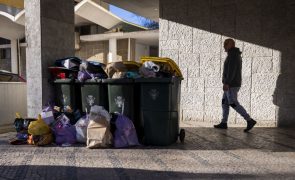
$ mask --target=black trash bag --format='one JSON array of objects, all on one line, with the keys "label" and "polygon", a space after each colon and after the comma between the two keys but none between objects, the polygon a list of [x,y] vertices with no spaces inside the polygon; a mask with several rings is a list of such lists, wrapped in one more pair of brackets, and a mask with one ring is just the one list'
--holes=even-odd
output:
[{"label": "black trash bag", "polygon": [[156,73],[156,77],[161,78],[171,78],[172,77],[171,73],[166,72],[162,71],[160,71]]},{"label": "black trash bag", "polygon": [[80,112],[82,111],[79,110],[75,110],[75,111],[71,113],[68,112],[64,112],[65,115],[69,118],[70,122],[71,125],[75,125],[78,120],[84,115],[86,114]]},{"label": "black trash bag", "polygon": [[95,74],[99,76],[99,78],[103,79],[108,78],[108,77],[105,71],[104,72],[105,64],[97,62],[91,61],[86,61],[86,71],[90,73],[91,74]]},{"label": "black trash bag", "polygon": [[105,64],[97,62],[91,61],[86,61],[88,62],[87,66],[87,70],[91,73],[102,73],[106,74],[104,70],[102,69],[105,68]]},{"label": "black trash bag", "polygon": [[32,121],[36,121],[36,119],[30,118],[23,118],[17,113],[16,112],[16,117],[14,122],[14,126],[17,132],[16,137],[12,139],[9,140],[9,143],[13,145],[18,145],[27,144],[27,139],[29,134],[28,133],[28,128],[30,124]]},{"label": "black trash bag", "polygon": [[84,82],[89,79],[105,79],[109,77],[107,75],[103,68],[105,65],[101,63],[97,62],[89,61],[82,61],[82,64],[81,62],[80,66],[77,79],[81,82]]},{"label": "black trash bag", "polygon": [[112,134],[113,136],[116,130],[116,121],[118,117],[118,114],[114,113],[110,113],[111,117],[110,124],[110,130]]},{"label": "black trash bag", "polygon": [[21,132],[24,128],[24,119],[22,118],[16,118],[14,122],[14,126],[17,132]]},{"label": "black trash bag", "polygon": [[27,133],[28,129],[29,126],[32,121],[36,121],[36,119],[30,118],[25,118],[25,119],[20,117],[20,116],[17,115],[17,116],[14,122],[14,126],[17,132],[19,133],[19,132],[23,133]]},{"label": "black trash bag", "polygon": [[66,57],[68,58],[59,59],[55,61],[55,66],[60,67],[61,67],[71,70],[79,71],[79,67],[82,61],[82,60],[77,57]]}]

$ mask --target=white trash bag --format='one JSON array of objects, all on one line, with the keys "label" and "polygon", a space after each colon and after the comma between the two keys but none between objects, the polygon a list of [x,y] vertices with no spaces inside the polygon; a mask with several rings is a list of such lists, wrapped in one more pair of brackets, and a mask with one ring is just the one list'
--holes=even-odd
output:
[{"label": "white trash bag", "polygon": [[87,128],[89,123],[89,119],[88,115],[87,115],[83,117],[78,120],[75,125],[76,131],[76,138],[77,142],[82,143],[86,143],[87,139]]}]

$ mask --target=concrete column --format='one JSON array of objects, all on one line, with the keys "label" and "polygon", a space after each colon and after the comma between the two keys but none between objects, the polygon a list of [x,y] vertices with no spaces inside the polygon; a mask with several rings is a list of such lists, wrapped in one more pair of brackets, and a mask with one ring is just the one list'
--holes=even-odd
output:
[{"label": "concrete column", "polygon": [[54,99],[53,89],[48,80],[50,76],[47,67],[53,65],[56,59],[62,58],[74,55],[74,4],[72,0],[53,1],[51,0],[25,0],[26,20],[26,37],[27,43],[26,54],[27,64],[26,62],[27,76],[27,94],[28,116],[32,117],[36,117],[46,103]]},{"label": "concrete column", "polygon": [[108,62],[113,62],[117,61],[117,39],[115,38],[111,38],[113,39],[109,39],[109,49],[108,58]]},{"label": "concrete column", "polygon": [[126,60],[131,61],[131,45],[130,38],[128,38],[128,59]]},{"label": "concrete column", "polygon": [[18,50],[17,41],[16,39],[12,39],[11,42],[11,72],[14,73],[18,74],[18,52],[17,54]]}]

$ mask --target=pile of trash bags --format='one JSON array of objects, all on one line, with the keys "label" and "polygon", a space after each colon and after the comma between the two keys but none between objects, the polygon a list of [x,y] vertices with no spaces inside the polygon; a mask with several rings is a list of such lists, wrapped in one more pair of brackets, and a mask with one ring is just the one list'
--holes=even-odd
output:
[{"label": "pile of trash bags", "polygon": [[173,71],[167,64],[163,63],[156,63],[152,61],[147,61],[141,64],[136,62],[132,63],[132,61],[113,62],[106,65],[105,64],[89,60],[82,60],[77,57],[70,57],[62,59],[56,60],[54,66],[48,68],[50,71],[54,80],[57,79],[75,79],[81,82],[85,82],[87,80],[91,79],[122,78],[152,78],[156,77],[161,78],[166,77],[170,77],[174,76]]},{"label": "pile of trash bags", "polygon": [[88,61],[82,61],[79,67],[78,78],[78,79],[80,82],[84,82],[89,79],[106,79],[108,77],[104,70],[102,69],[106,66],[104,64],[96,62]]},{"label": "pile of trash bags", "polygon": [[71,79],[76,80],[76,79],[82,82],[86,81],[88,79],[103,79],[108,78],[108,77],[104,70],[105,66],[104,64],[98,62],[82,60],[77,57],[69,57],[62,59],[56,60],[54,66],[50,67],[48,67],[51,74],[53,80],[58,79]]},{"label": "pile of trash bags", "polygon": [[[39,146],[50,145],[55,144],[59,146],[71,146],[77,143],[85,144],[89,148],[103,148],[110,147],[121,148],[139,145],[137,134],[133,123],[129,118],[121,114],[115,113],[110,113],[103,107],[95,105],[91,105],[90,112],[83,114],[77,109],[67,106],[63,107],[59,107],[48,104],[40,113],[36,119],[32,118],[22,118],[17,112],[14,124],[17,134],[15,138],[9,142],[14,145],[27,144]],[[63,79],[70,79],[75,81],[84,82],[90,80],[113,78],[129,78],[133,79],[140,78],[162,78],[175,76],[175,73],[170,66],[164,63],[156,63],[152,61],[143,61],[143,64],[139,63],[127,61],[110,63],[106,65],[98,62],[82,60],[76,57],[70,57],[61,59],[55,61],[54,66],[48,68],[52,76],[52,80]]]},{"label": "pile of trash bags", "polygon": [[165,65],[166,64],[157,64],[151,61],[147,61],[142,64],[137,64],[138,66],[122,62],[117,62],[111,63],[106,66],[106,72],[109,78],[130,78],[134,79],[139,78],[161,78],[170,77],[174,76],[174,74],[170,67]]},{"label": "pile of trash bags", "polygon": [[17,112],[14,124],[17,133],[16,138],[10,141],[11,144],[16,145],[26,144],[40,146],[51,145],[55,144],[64,147],[71,146],[77,143],[85,144],[87,148],[93,149],[94,148],[110,148],[108,147],[123,148],[141,145],[139,143],[134,125],[128,117],[120,114],[111,114],[102,107],[101,106],[93,105],[89,113],[79,119],[75,124],[71,124],[70,120],[63,112],[56,117],[53,108],[45,107],[37,119],[22,118]]}]

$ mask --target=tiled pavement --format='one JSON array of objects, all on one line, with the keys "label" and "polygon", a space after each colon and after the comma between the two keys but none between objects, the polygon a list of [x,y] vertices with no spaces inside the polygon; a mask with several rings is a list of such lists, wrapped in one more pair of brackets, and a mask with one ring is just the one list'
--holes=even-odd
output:
[{"label": "tiled pavement", "polygon": [[72,147],[37,147],[25,145],[23,146],[13,146],[8,144],[7,140],[15,134],[13,133],[0,134],[0,150],[1,154],[0,159],[0,179],[26,179],[30,180],[55,179],[80,179],[84,180],[93,179],[138,179],[142,180],[155,179],[253,179],[295,179],[295,129],[265,128],[256,128],[250,133],[244,133],[242,128],[231,128],[227,130],[218,130],[206,127],[198,127],[196,128],[186,128],[187,137],[184,144],[179,143],[166,147],[147,147],[128,149],[99,149],[91,150],[79,145]]}]

